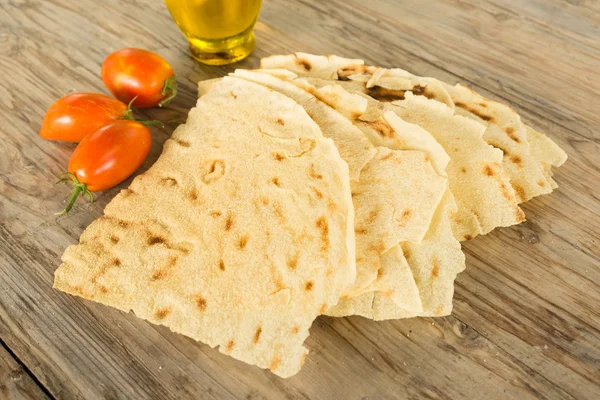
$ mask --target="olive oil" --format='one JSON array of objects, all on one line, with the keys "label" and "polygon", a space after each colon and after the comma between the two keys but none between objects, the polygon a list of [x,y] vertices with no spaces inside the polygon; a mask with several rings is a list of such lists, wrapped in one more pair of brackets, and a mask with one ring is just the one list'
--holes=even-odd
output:
[{"label": "olive oil", "polygon": [[255,45],[255,39],[252,32],[261,7],[261,0],[164,0],[175,21],[190,43],[191,54],[199,61],[207,64],[221,65],[238,61],[248,56],[252,51]]}]

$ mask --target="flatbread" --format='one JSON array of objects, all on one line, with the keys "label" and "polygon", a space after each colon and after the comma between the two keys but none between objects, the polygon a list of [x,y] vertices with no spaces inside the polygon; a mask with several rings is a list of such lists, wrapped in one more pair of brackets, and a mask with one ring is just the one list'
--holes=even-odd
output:
[{"label": "flatbread", "polygon": [[[376,280],[366,288],[372,295],[366,293],[342,298],[336,307],[326,313],[333,316],[360,315],[378,320],[422,315],[437,316],[450,314],[452,307],[453,283],[456,275],[465,269],[465,260],[459,242],[454,238],[451,227],[451,217],[456,211],[456,204],[450,191],[446,190],[424,240],[418,244],[404,242],[382,255]],[[396,150],[417,150],[425,153],[439,176],[447,176],[445,171],[450,159],[440,144],[426,130],[402,120],[393,112],[378,107],[375,100],[347,92],[339,85],[327,80],[312,80],[296,79],[296,74],[272,70],[259,71],[283,77],[297,85],[311,91],[318,98],[334,108],[361,129],[373,144]],[[372,179],[363,173],[363,182],[368,186]],[[410,257],[410,264],[405,260],[402,250]],[[362,252],[357,248],[357,255]],[[319,87],[312,86],[311,82]]]},{"label": "flatbread", "polygon": [[[454,290],[454,281],[457,275],[465,269],[465,258],[459,242],[452,236],[451,219],[454,203],[450,197],[441,202],[437,215],[425,239],[420,244],[404,243],[393,249],[397,253],[391,258],[391,252],[385,254],[381,261],[382,267],[393,269],[396,280],[401,285],[407,296],[407,301],[400,303],[381,291],[373,291],[351,298],[343,297],[337,305],[326,312],[327,316],[340,317],[355,315],[379,321],[383,320],[411,318],[420,316],[435,317],[451,315]],[[419,295],[421,310],[418,309],[419,303],[412,301],[416,285]],[[446,195],[451,196],[449,190]]]},{"label": "flatbread", "polygon": [[[446,170],[449,178],[450,189],[455,197],[458,209],[453,220],[453,230],[458,240],[468,240],[480,234],[485,234],[497,227],[508,226],[524,221],[524,214],[518,206],[518,200],[501,165],[502,153],[488,145],[481,139],[485,129],[483,125],[469,119],[454,114],[452,109],[440,102],[406,92],[403,99],[381,105],[386,109],[393,111],[405,122],[418,126],[431,134],[451,159]],[[388,132],[384,126],[375,121],[370,124],[376,130],[375,135],[369,135],[374,141],[377,134],[389,146],[396,146],[393,142],[398,140],[403,142],[402,148],[415,144],[403,138],[395,138],[393,132]],[[343,87],[356,90],[356,82],[339,82]]]},{"label": "flatbread", "polygon": [[[381,147],[360,172],[360,180],[351,182],[355,210],[356,214],[355,227],[357,234],[357,278],[353,286],[345,291],[344,296],[355,296],[370,290],[370,285],[376,281],[380,267],[379,259],[381,255],[402,241],[420,242],[426,234],[433,216],[446,187],[446,179],[435,172],[429,161],[422,152],[393,152]],[[279,78],[280,71],[273,74],[257,71],[237,70],[233,75],[261,84],[289,96],[306,107],[308,113],[321,128],[325,136],[332,137],[337,145],[339,138],[348,137],[351,132],[353,137],[362,136],[363,140],[368,141],[360,130],[350,121],[316,96],[316,89],[309,84],[299,85]],[[392,297],[403,295],[390,288],[389,292]],[[335,131],[336,136],[328,134]],[[345,153],[340,151],[343,159]]]},{"label": "flatbread", "polygon": [[85,230],[78,245],[70,246],[63,255],[63,264],[56,270],[54,288],[127,311],[133,310],[137,316],[208,344],[237,359],[269,369],[279,376],[288,377],[298,372],[308,351],[303,346],[313,320],[337,302],[342,292],[355,278],[353,214],[348,170],[332,140],[324,138],[319,128],[299,105],[287,97],[250,82],[228,77],[214,85],[190,112],[187,123],[176,129],[157,162],[107,205],[105,213]]},{"label": "flatbread", "polygon": [[453,231],[458,240],[468,240],[479,234],[486,234],[495,228],[517,224],[525,220],[524,212],[518,206],[518,200],[509,180],[502,167],[502,152],[485,143],[481,138],[485,127],[477,122],[454,114],[452,109],[439,102],[407,92],[404,100],[392,102],[391,110],[406,121],[418,125],[430,132],[446,151],[451,158],[446,170],[449,178],[449,185],[458,207],[453,223]]},{"label": "flatbread", "polygon": [[[452,159],[447,169],[451,190],[458,206],[458,210],[453,221],[453,231],[458,240],[469,240],[477,235],[487,233],[496,227],[513,225],[525,220],[524,213],[518,206],[517,195],[501,165],[503,152],[488,145],[481,139],[487,127],[482,124],[454,114],[453,109],[447,105],[449,101],[447,97],[440,101],[434,100],[436,94],[430,91],[429,83],[433,78],[412,79],[412,75],[402,77],[402,72],[394,72],[388,81],[398,86],[389,88],[373,85],[372,79],[383,79],[383,74],[373,67],[365,67],[363,62],[349,59],[343,68],[339,68],[336,74],[339,83],[349,91],[360,91],[375,99],[390,102],[389,108],[407,122],[420,126],[431,133]],[[321,79],[324,75],[319,72],[330,58],[315,56],[318,61],[305,69],[302,75]],[[273,68],[286,68],[297,55],[285,58],[269,58],[261,60],[261,66]],[[333,67],[337,67],[343,63],[338,56]],[[412,86],[412,91],[406,91]],[[305,54],[302,59],[307,60]]]},{"label": "flatbread", "polygon": [[376,153],[374,146],[365,138],[363,134],[341,115],[331,108],[321,102],[313,95],[278,77],[246,70],[236,70],[233,76],[257,83],[288,96],[304,107],[310,117],[316,121],[321,121],[320,125],[324,136],[332,139],[350,170],[350,180],[359,181],[360,172]]},{"label": "flatbread", "polygon": [[[455,198],[458,209],[453,219],[453,230],[456,238],[460,240],[468,240],[480,234],[485,234],[497,227],[514,225],[525,220],[524,212],[518,207],[518,199],[501,164],[503,155],[501,151],[487,144],[482,138],[486,127],[476,121],[459,115],[455,115],[453,109],[441,102],[422,96],[417,96],[410,92],[405,92],[402,100],[397,100],[390,103],[378,103],[381,107],[393,111],[404,121],[420,127],[429,132],[451,159],[446,170],[448,175],[450,189]],[[386,145],[394,146],[394,133],[376,121],[371,121],[371,128],[375,130],[375,134],[365,133],[372,141],[377,134]],[[348,80],[336,82],[343,88],[352,92],[367,94],[366,82]],[[316,95],[320,95],[323,101],[329,101],[321,90],[331,85],[331,81],[316,79],[306,79],[304,84],[317,85]],[[330,101],[335,105],[335,99]],[[366,111],[372,115],[373,111]]]},{"label": "flatbread", "polygon": [[[476,120],[487,126],[482,138],[489,144],[503,151],[503,167],[511,181],[519,202],[525,202],[537,196],[549,193],[557,187],[552,178],[551,166],[559,167],[566,161],[567,155],[551,139],[522,123],[519,115],[511,108],[501,103],[485,98],[465,86],[458,84],[452,86],[432,78],[418,77],[400,69],[386,69],[370,67],[365,69],[365,73],[372,73],[366,85],[372,91],[396,89],[398,97],[403,97],[403,91],[409,91],[441,102],[456,109],[456,113]],[[352,80],[365,81],[365,76],[352,76]]]},{"label": "flatbread", "polygon": [[528,126],[525,126],[527,135],[527,139],[530,144],[532,154],[539,162],[547,180],[552,188],[552,189],[556,189],[558,186],[553,179],[552,167],[560,167],[567,159],[567,154],[555,143],[551,139],[545,135]]},{"label": "flatbread", "polygon": [[[430,133],[417,125],[411,124],[395,116],[393,112],[388,111],[372,98],[349,92],[340,85],[327,80],[304,80],[300,78],[293,81],[300,86],[315,85],[314,94],[353,122],[365,135],[373,145],[385,147],[396,150],[418,150],[426,153],[436,171],[442,176],[447,176],[445,171],[450,159],[444,149]],[[391,118],[393,122],[393,127],[389,125]]]},{"label": "flatbread", "polygon": [[357,282],[369,282],[368,284],[354,285],[354,289],[345,291],[345,296],[355,296],[368,291],[379,290],[385,291],[387,295],[401,303],[405,302],[406,296],[403,285],[395,279],[394,271],[386,270],[379,261],[383,254],[402,242],[420,243],[427,233],[436,209],[446,189],[447,180],[436,173],[423,152],[417,151],[401,151],[378,147],[378,153],[362,172],[360,181],[351,186],[356,213],[355,223],[357,266]]},{"label": "flatbread", "polygon": [[[362,60],[348,59],[335,56],[317,56],[298,53],[295,55],[268,57],[260,61],[263,68],[288,68],[301,57],[303,68],[294,68],[298,74],[313,77],[354,81],[364,83],[366,93],[380,101],[392,101],[404,98],[404,93],[408,91],[436,100],[456,109],[456,113],[477,120],[487,126],[482,138],[489,144],[503,151],[502,166],[509,178],[519,202],[524,202],[538,195],[550,193],[557,185],[552,179],[551,166],[560,166],[566,159],[566,154],[553,142],[545,136],[536,135],[530,139],[528,133],[529,128],[521,122],[519,115],[509,107],[501,103],[487,99],[459,84],[452,86],[432,78],[420,77],[398,68],[388,69],[366,66]],[[556,165],[548,163],[548,152],[557,157]],[[336,72],[331,71],[338,68]]]},{"label": "flatbread", "polygon": [[[424,240],[419,244],[404,242],[398,246],[407,256],[408,262],[401,261],[382,263],[375,283],[369,286],[375,293],[370,296],[366,294],[350,298],[343,298],[337,306],[326,313],[332,316],[358,315],[377,320],[407,318],[417,316],[442,316],[451,313],[455,277],[465,269],[465,259],[459,242],[454,238],[451,225],[452,217],[456,210],[456,204],[450,190],[447,191],[439,206],[433,221]],[[393,112],[380,109],[371,100],[366,103],[359,100],[367,100],[359,95],[346,92],[338,85],[327,82],[319,82],[326,85],[317,89],[317,95],[324,101],[330,103],[345,116],[361,115],[354,121],[375,145],[380,145],[393,149],[416,150],[422,151],[431,159],[431,163],[440,175],[444,176],[450,158],[439,144],[427,131],[415,125],[405,122]],[[404,289],[407,294],[412,293],[413,284],[417,285],[423,310],[419,311],[389,296],[390,287],[399,292]]]},{"label": "flatbread", "polygon": [[338,80],[338,70],[347,68],[345,67],[365,64],[362,60],[356,59],[348,59],[333,55],[327,56],[321,56],[298,52],[290,55],[275,55],[261,59],[260,63],[260,67],[264,69],[285,69],[300,75],[308,73],[317,78],[330,79]]},{"label": "flatbread", "polygon": [[[445,316],[451,314],[454,289],[454,281],[457,275],[465,269],[465,258],[459,242],[452,236],[451,219],[454,204],[451,198],[446,198],[442,202],[426,238],[419,244],[404,242],[381,257],[382,271],[393,271],[395,280],[400,285],[406,296],[404,302],[400,302],[381,291],[371,291],[355,297],[343,297],[337,305],[326,312],[328,316],[339,317],[356,315],[378,321],[382,320],[411,318],[420,316],[435,317]],[[420,302],[413,300],[416,287]],[[448,190],[447,196],[452,196]]]},{"label": "flatbread", "polygon": [[[373,291],[351,298],[343,297],[337,305],[327,311],[327,315],[337,317],[356,315],[375,320],[401,319],[422,316],[438,317],[451,314],[455,277],[465,269],[465,258],[459,242],[452,235],[451,219],[454,203],[451,198],[446,198],[440,203],[440,207],[425,239],[419,244],[404,242],[392,250],[402,254],[402,259],[397,255],[390,257],[391,250],[381,258],[381,262],[383,274],[393,270],[393,279],[406,294],[405,302],[400,302],[382,291]],[[414,289],[416,285],[420,303],[414,302]],[[451,196],[450,191],[445,194]]]},{"label": "flatbread", "polygon": [[503,151],[502,165],[509,178],[519,202],[523,202],[539,195],[550,193],[552,189],[538,160],[532,155],[525,128],[518,114],[508,106],[485,98],[460,84],[453,86],[441,82],[433,78],[418,77],[400,69],[389,69],[377,68],[367,83],[367,87],[370,91],[385,89],[398,91],[398,99],[402,99],[407,91],[439,101],[455,109],[455,113],[476,120],[487,127],[482,136],[485,142]]},{"label": "flatbread", "polygon": [[485,98],[472,91],[464,86],[458,84],[454,86],[445,85],[446,89],[452,98],[456,106],[457,113],[488,124],[483,136],[487,143],[503,151],[503,158],[502,165],[509,177],[519,202],[525,202],[536,196],[550,193],[552,189],[550,184],[547,180],[539,161],[532,154],[525,126],[516,112],[506,105]]},{"label": "flatbread", "polygon": [[[344,310],[361,310],[361,315],[381,319],[390,319],[405,315],[442,316],[451,313],[454,278],[465,269],[465,260],[459,242],[452,236],[451,219],[456,210],[456,204],[449,189],[440,203],[436,219],[432,224],[424,241],[418,244],[405,242],[400,245],[410,257],[409,265],[417,282],[424,311],[408,313],[409,308],[396,301],[375,301],[370,304],[371,311],[365,311],[364,305],[368,303],[363,296],[343,299],[334,310],[328,311],[328,315],[349,312]],[[371,141],[375,145],[397,150],[419,150],[427,155],[438,174],[445,177],[450,158],[439,143],[426,130],[401,119],[393,112],[378,108],[374,101],[346,91],[339,85],[328,81],[307,81],[319,85],[315,94],[348,118],[357,117],[353,121]],[[390,288],[410,288],[414,277],[407,278],[401,272],[405,270],[399,261],[397,275],[385,273],[382,265],[376,281],[367,288],[378,293],[374,297],[389,297]],[[300,79],[300,85],[306,85]],[[399,308],[403,313],[399,314]]]},{"label": "flatbread", "polygon": [[[399,287],[399,293],[403,293],[403,297],[394,299],[386,293],[371,291],[352,297],[342,297],[337,305],[326,312],[326,315],[336,317],[343,317],[352,315],[356,315],[371,319],[380,320],[387,319],[388,314],[402,312],[407,315],[416,316],[423,313],[423,306],[419,290],[407,261],[405,257],[399,244],[381,256],[381,269],[384,274],[391,274]],[[374,303],[375,297],[381,297],[386,299],[386,308],[381,308],[379,304]]]}]

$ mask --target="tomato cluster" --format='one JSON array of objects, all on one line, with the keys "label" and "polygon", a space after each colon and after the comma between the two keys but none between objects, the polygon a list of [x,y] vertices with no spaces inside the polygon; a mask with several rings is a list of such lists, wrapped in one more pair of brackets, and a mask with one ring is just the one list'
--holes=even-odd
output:
[{"label": "tomato cluster", "polygon": [[170,64],[157,54],[142,49],[123,49],[110,54],[103,63],[101,73],[104,84],[116,98],[94,93],[76,93],[65,96],[54,103],[46,112],[39,135],[45,139],[79,143],[70,158],[67,174],[58,182],[69,181],[74,187],[68,204],[63,213],[68,213],[81,193],[93,201],[92,192],[104,190],[115,186],[131,176],[141,165],[148,155],[151,145],[151,135],[146,122],[135,119],[130,106],[143,107],[165,106],[177,95],[176,77]]}]

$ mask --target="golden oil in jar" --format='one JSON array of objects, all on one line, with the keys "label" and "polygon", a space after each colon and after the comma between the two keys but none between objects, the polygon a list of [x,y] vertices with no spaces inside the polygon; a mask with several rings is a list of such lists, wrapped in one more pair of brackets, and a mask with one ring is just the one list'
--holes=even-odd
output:
[{"label": "golden oil in jar", "polygon": [[254,48],[255,44],[253,29],[261,8],[261,0],[164,0],[175,21],[190,43],[190,49],[193,57],[202,63],[214,65],[221,65],[236,62],[248,56]]}]

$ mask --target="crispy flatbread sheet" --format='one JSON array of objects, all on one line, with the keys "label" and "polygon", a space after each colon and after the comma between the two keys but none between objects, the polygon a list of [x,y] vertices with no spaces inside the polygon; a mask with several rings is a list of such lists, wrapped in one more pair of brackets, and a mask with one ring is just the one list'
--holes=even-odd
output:
[{"label": "crispy flatbread sheet", "polygon": [[[359,315],[377,320],[405,318],[417,316],[441,316],[451,314],[454,288],[453,283],[458,273],[465,269],[465,259],[459,242],[454,238],[451,226],[452,217],[456,210],[456,204],[449,189],[439,206],[425,239],[419,244],[404,242],[399,247],[405,252],[412,275],[407,275],[402,263],[390,264],[388,259],[388,269],[384,269],[383,260],[378,275],[378,279],[368,287],[375,293],[342,298],[336,307],[326,313],[332,316]],[[362,115],[353,121],[371,140],[374,144],[394,149],[417,150],[425,152],[440,175],[445,175],[445,170],[450,158],[439,144],[428,132],[417,126],[404,121],[391,111],[386,111],[372,104],[375,100],[368,100],[357,94],[348,93],[339,86],[328,81],[314,83],[327,85],[318,88],[316,95],[348,117]],[[389,296],[390,287],[397,291],[411,287],[414,280],[418,288],[423,308],[420,312],[410,308]]]},{"label": "crispy flatbread sheet", "polygon": [[[370,281],[365,285],[355,285],[354,290],[345,291],[345,296],[354,296],[371,290],[384,290],[388,296],[401,302],[406,301],[403,285],[396,281],[393,272],[388,268],[386,272],[379,261],[383,254],[402,242],[420,242],[426,235],[437,207],[445,191],[447,180],[437,174],[423,152],[391,150],[383,147],[378,147],[378,153],[365,168],[361,174],[361,180],[351,186],[356,213],[355,223],[357,268],[357,281]],[[362,277],[368,274],[368,279]]]},{"label": "crispy flatbread sheet", "polygon": [[[456,210],[456,204],[450,190],[448,190],[437,211],[431,226],[424,240],[418,245],[408,242],[401,243],[403,252],[412,271],[419,290],[423,306],[423,311],[419,316],[440,316],[449,315],[452,310],[452,302],[454,291],[454,281],[457,275],[465,269],[465,257],[461,249],[460,243],[453,237],[452,224],[452,218]],[[389,310],[385,319],[397,318],[395,314]],[[380,312],[380,319],[384,317],[384,312]]]},{"label": "crispy flatbread sheet", "polygon": [[525,126],[516,112],[506,105],[487,99],[459,84],[453,86],[443,83],[432,78],[418,77],[400,69],[389,70],[377,67],[367,84],[370,91],[396,90],[399,100],[403,98],[406,91],[440,101],[449,106],[455,108],[456,114],[471,118],[485,125],[486,129],[482,138],[489,144],[503,151],[502,165],[508,176],[519,201],[523,202],[539,195],[550,193],[552,189],[540,163],[532,154],[528,140]]},{"label": "crispy flatbread sheet", "polygon": [[540,162],[532,152],[526,129],[518,114],[508,106],[485,98],[472,91],[464,86],[457,84],[456,86],[444,85],[455,103],[457,113],[477,120],[487,124],[486,130],[483,137],[487,143],[503,151],[503,159],[502,164],[510,179],[520,202],[525,202],[536,196],[550,193],[552,189],[550,182],[547,180]]},{"label": "crispy flatbread sheet", "polygon": [[[301,75],[323,78],[343,80],[352,80],[365,83],[366,93],[380,101],[392,101],[403,98],[406,90],[436,100],[456,109],[457,113],[477,120],[488,126],[483,136],[484,140],[493,146],[502,150],[504,154],[502,164],[511,181],[519,202],[527,201],[533,197],[551,192],[558,185],[552,180],[551,163],[547,162],[548,157],[562,157],[563,163],[566,159],[566,154],[553,142],[548,137],[536,135],[530,140],[527,132],[529,128],[522,123],[518,114],[507,105],[487,99],[459,84],[452,86],[432,78],[420,77],[398,68],[388,69],[366,66],[362,60],[348,59],[335,56],[324,57],[302,54],[304,68],[295,70]],[[267,57],[261,61],[261,66],[268,68],[287,68],[299,57],[297,55]],[[553,156],[548,156],[545,152],[551,152]],[[332,72],[337,66],[338,72]],[[335,63],[328,60],[335,58]]]},{"label": "crispy flatbread sheet", "polygon": [[63,255],[63,264],[56,270],[54,288],[127,311],[133,310],[137,316],[208,344],[233,357],[286,377],[298,372],[308,351],[303,345],[313,320],[337,302],[344,289],[355,277],[353,213],[348,168],[331,139],[324,138],[318,127],[301,106],[287,97],[245,80],[225,77],[199,100],[185,124],[176,129],[157,162],[107,205],[105,213],[85,230],[78,245],[70,246]]},{"label": "crispy flatbread sheet", "polygon": [[[352,297],[342,297],[337,305],[326,312],[326,316],[341,317],[353,315],[357,315],[372,319],[380,320],[388,318],[375,318],[375,316],[388,315],[390,310],[401,310],[408,315],[414,316],[419,315],[423,312],[423,306],[418,287],[400,246],[398,245],[388,251],[381,256],[381,265],[383,273],[393,275],[397,283],[401,286],[399,291],[404,296],[394,299],[386,293],[371,291]],[[373,301],[375,296],[380,294],[388,300],[387,305],[385,309],[381,309],[379,305],[375,305]]]},{"label": "crispy flatbread sheet", "polygon": [[567,155],[551,139],[522,123],[519,115],[509,106],[483,97],[465,86],[458,84],[452,86],[432,78],[419,77],[400,69],[387,69],[367,67],[363,76],[355,75],[350,78],[362,82],[370,75],[367,85],[374,93],[387,91],[388,101],[393,94],[388,92],[395,90],[398,97],[403,97],[403,90],[434,99],[456,109],[457,114],[465,116],[486,124],[487,128],[482,138],[489,144],[503,151],[503,165],[520,202],[527,201],[536,196],[549,193],[558,186],[552,178],[551,166],[559,167],[566,161]]},{"label": "crispy flatbread sheet", "polygon": [[[381,146],[396,150],[417,150],[425,152],[439,175],[446,176],[445,171],[450,159],[442,147],[431,134],[419,126],[408,123],[397,117],[389,110],[386,114],[386,109],[371,97],[349,92],[340,85],[332,81],[314,79],[306,80],[300,78],[293,81],[300,86],[314,85],[314,94],[320,99],[328,104],[354,123],[375,146]],[[389,118],[393,119],[394,127],[390,126]]]},{"label": "crispy flatbread sheet", "polygon": [[567,159],[567,154],[554,142],[550,138],[543,134],[528,126],[525,126],[527,134],[527,139],[530,144],[533,156],[539,161],[548,182],[549,182],[552,189],[556,189],[558,186],[551,176],[553,176],[552,167],[560,167]]},{"label": "crispy flatbread sheet", "polygon": [[[456,204],[449,189],[441,202],[437,214],[437,221],[430,226],[426,240],[418,244],[404,243],[400,245],[412,255],[410,265],[414,271],[425,309],[420,315],[448,315],[452,309],[453,282],[457,274],[465,269],[465,260],[459,242],[453,237],[450,225],[451,217],[456,211]],[[312,82],[320,85],[316,90],[315,95],[348,118],[354,117],[353,121],[376,146],[382,146],[396,150],[418,150],[426,153],[437,172],[442,176],[446,175],[445,170],[450,160],[443,148],[428,132],[418,126],[405,122],[394,113],[377,106],[375,100],[345,91],[340,85],[328,81]],[[382,273],[381,266],[378,279],[368,287],[371,291],[382,292],[374,297],[385,296],[394,285],[409,286],[410,283],[400,282],[392,275]],[[398,314],[382,300],[373,303],[376,307],[386,305],[385,309],[372,311],[381,319],[395,318]],[[354,300],[346,298],[340,308],[351,307]],[[356,300],[359,304],[364,304],[362,297]],[[306,85],[300,77],[299,85]]]},{"label": "crispy flatbread sheet", "polygon": [[[366,288],[375,295],[362,294],[354,297],[346,296],[327,314],[335,316],[358,314],[369,318],[386,319],[421,315],[430,316],[448,315],[452,310],[453,283],[457,274],[465,269],[465,260],[459,242],[454,238],[451,227],[451,217],[456,211],[456,204],[450,191],[446,190],[445,195],[437,209],[436,214],[424,240],[418,244],[403,242],[394,251],[390,250],[383,255],[376,280]],[[286,74],[287,79],[299,86],[306,88],[321,100],[331,106],[358,126],[375,145],[397,150],[418,150],[424,152],[439,175],[443,177],[450,158],[438,142],[424,129],[404,121],[391,111],[386,111],[377,105],[374,99],[345,91],[341,86],[328,80],[311,81],[319,87],[308,87],[312,84],[301,78],[295,80],[295,74]],[[417,304],[413,289],[416,280],[421,301]],[[398,257],[398,249],[403,249],[410,258],[410,264],[403,257]],[[418,304],[423,305],[423,310],[418,311]],[[271,69],[262,72],[272,73]],[[278,76],[286,75],[278,72]]]},{"label": "crispy flatbread sheet", "polygon": [[[362,79],[352,79],[358,76],[372,75],[376,70],[359,63],[354,67],[346,65],[346,68],[358,72],[353,75],[344,75],[340,69],[337,74],[339,83],[349,91],[360,91],[376,99],[392,102],[387,106],[407,122],[420,126],[431,133],[452,159],[448,165],[447,171],[451,190],[458,206],[458,210],[453,221],[453,230],[458,240],[468,240],[480,234],[486,234],[496,227],[508,226],[525,221],[524,212],[519,208],[516,194],[502,166],[503,152],[488,145],[482,138],[487,127],[475,121],[455,114],[453,110],[442,102],[427,98],[433,96],[421,96],[427,89],[426,82],[420,82],[417,86],[424,89],[413,92],[400,89],[388,89],[374,86],[369,88],[369,82]],[[285,64],[271,58],[269,62],[261,62],[261,65],[276,68],[286,68]],[[318,69],[310,67],[302,75],[319,78]]]},{"label": "crispy flatbread sheet", "polygon": [[524,212],[518,207],[518,200],[509,180],[502,167],[502,152],[485,143],[481,138],[485,127],[477,122],[455,114],[452,109],[439,102],[407,92],[404,100],[391,102],[391,110],[406,121],[420,126],[430,132],[442,146],[451,158],[447,168],[450,188],[458,207],[453,223],[454,235],[460,240],[468,240],[479,234],[486,234],[495,228],[517,224],[525,220]]},{"label": "crispy flatbread sheet", "polygon": [[[406,92],[403,99],[379,105],[397,114],[404,121],[418,126],[429,132],[442,147],[451,159],[446,170],[448,174],[450,188],[455,198],[458,208],[453,221],[453,229],[458,240],[468,240],[479,234],[485,234],[496,227],[512,225],[524,221],[524,214],[518,206],[516,194],[501,166],[502,152],[487,144],[482,138],[485,127],[476,121],[454,114],[453,110],[442,103],[422,96],[416,96],[411,92]],[[386,127],[375,122],[370,125],[382,139],[390,145],[393,139],[394,132],[388,132]],[[364,83],[353,81],[341,81],[340,85],[349,90],[358,90]]]},{"label": "crispy flatbread sheet", "polygon": [[[405,92],[403,100],[397,100],[390,103],[379,103],[379,106],[394,112],[404,121],[418,126],[429,132],[441,146],[451,159],[446,170],[451,191],[455,198],[458,210],[453,219],[453,230],[458,240],[468,240],[480,234],[485,234],[497,227],[514,225],[525,220],[524,213],[518,206],[518,199],[501,164],[503,155],[501,151],[487,144],[482,138],[485,126],[471,119],[455,114],[453,109],[440,102],[421,96],[417,96],[410,92]],[[389,146],[393,146],[395,132],[375,118],[376,114],[372,110],[367,112],[370,118],[370,128],[377,133],[367,135],[372,141],[377,135]],[[340,86],[351,92],[367,94],[364,81],[337,81]],[[328,100],[320,90],[331,85],[331,81],[317,79],[305,79],[309,84],[318,86],[316,93],[324,100]]]},{"label": "crispy flatbread sheet", "polygon": [[[351,182],[356,215],[355,224],[357,235],[357,278],[355,284],[343,293],[347,296],[355,296],[368,290],[370,284],[376,280],[380,266],[379,259],[381,255],[402,241],[420,242],[426,234],[433,216],[445,189],[446,179],[438,174],[422,152],[394,152],[382,148],[377,150],[377,154],[360,172],[360,180]],[[301,87],[291,82],[280,79],[278,73],[273,75],[257,71],[237,70],[234,75],[266,86],[289,96],[307,108],[307,112],[321,128],[325,136],[330,136],[327,132],[355,132],[368,142],[361,131],[349,120],[321,100],[314,96],[315,88],[308,85]],[[392,297],[397,295],[395,291],[390,290]]]},{"label": "crispy flatbread sheet", "polygon": [[[419,291],[424,311],[417,315],[424,316],[441,316],[450,314],[452,307],[452,300],[454,287],[453,283],[457,275],[465,269],[465,258],[459,242],[453,235],[453,222],[457,207],[455,200],[449,186],[437,209],[429,229],[423,241],[419,243],[404,242],[400,244],[406,259],[411,269]],[[401,149],[421,149],[428,154],[433,165],[437,165],[441,168],[448,165],[449,159],[446,153],[428,140],[420,142],[413,139],[416,134],[424,135],[429,132],[418,131],[420,128],[406,122],[391,111],[384,112],[383,118],[394,134],[389,136],[399,137]],[[386,293],[376,293],[374,305],[376,311],[374,315],[378,320],[399,318],[401,314],[395,311],[396,307],[389,307],[387,299],[377,300]],[[398,142],[387,143],[390,147],[398,145]],[[405,307],[400,307],[404,311],[411,311]]]},{"label": "crispy flatbread sheet", "polygon": [[266,69],[285,69],[300,75],[308,73],[315,77],[326,79],[338,79],[338,70],[344,70],[348,67],[352,67],[365,64],[362,60],[356,59],[349,59],[333,55],[325,56],[314,55],[305,53],[298,52],[290,55],[276,55],[261,59],[260,63],[260,67]]},{"label": "crispy flatbread sheet", "polygon": [[[336,306],[328,310],[325,315],[333,317],[343,317],[355,315],[370,319],[376,320],[374,316],[378,308],[374,308],[374,301],[376,292],[371,291],[358,296],[350,297],[342,297]],[[415,281],[412,277],[412,273],[409,269],[405,269],[406,281]],[[389,300],[389,304],[395,305],[396,308],[398,308],[397,304],[392,300],[384,296]],[[406,312],[407,315],[411,315],[415,313]]]},{"label": "crispy flatbread sheet", "polygon": [[[378,291],[369,292],[352,298],[342,297],[337,305],[327,311],[327,315],[337,317],[357,315],[378,321],[382,320],[411,318],[419,316],[437,317],[448,315],[452,312],[452,302],[454,291],[454,281],[458,273],[462,272],[465,267],[465,259],[459,243],[452,235],[451,216],[454,204],[450,198],[441,202],[437,215],[425,239],[419,244],[403,243],[393,250],[401,251],[407,263],[399,262],[389,257],[387,252],[381,260],[382,267],[389,267],[395,271],[397,282],[401,282],[409,300],[413,297],[414,290],[413,281],[417,288],[422,308],[421,312],[416,309],[416,303],[407,302],[403,304],[393,299],[384,292]],[[452,196],[448,190],[447,196]]]},{"label": "crispy flatbread sheet", "polygon": [[462,85],[450,86],[432,78],[417,77],[405,71],[398,69],[389,70],[377,68],[365,86],[365,92],[385,101],[401,100],[405,98],[405,93],[409,92],[439,101],[455,109],[455,113],[475,120],[487,127],[482,135],[484,141],[503,152],[502,166],[510,180],[512,186],[519,202],[524,202],[535,196],[550,193],[552,189],[540,163],[532,155],[525,128],[520,119],[519,115],[507,106],[484,98]]},{"label": "crispy flatbread sheet", "polygon": [[277,91],[293,99],[304,108],[314,121],[324,121],[320,125],[324,136],[332,139],[339,150],[341,156],[348,164],[350,171],[350,180],[358,181],[362,169],[376,153],[374,146],[364,137],[361,131],[357,129],[341,115],[331,108],[321,102],[310,93],[300,89],[286,81],[271,75],[245,70],[236,70],[233,76],[255,82]]}]

